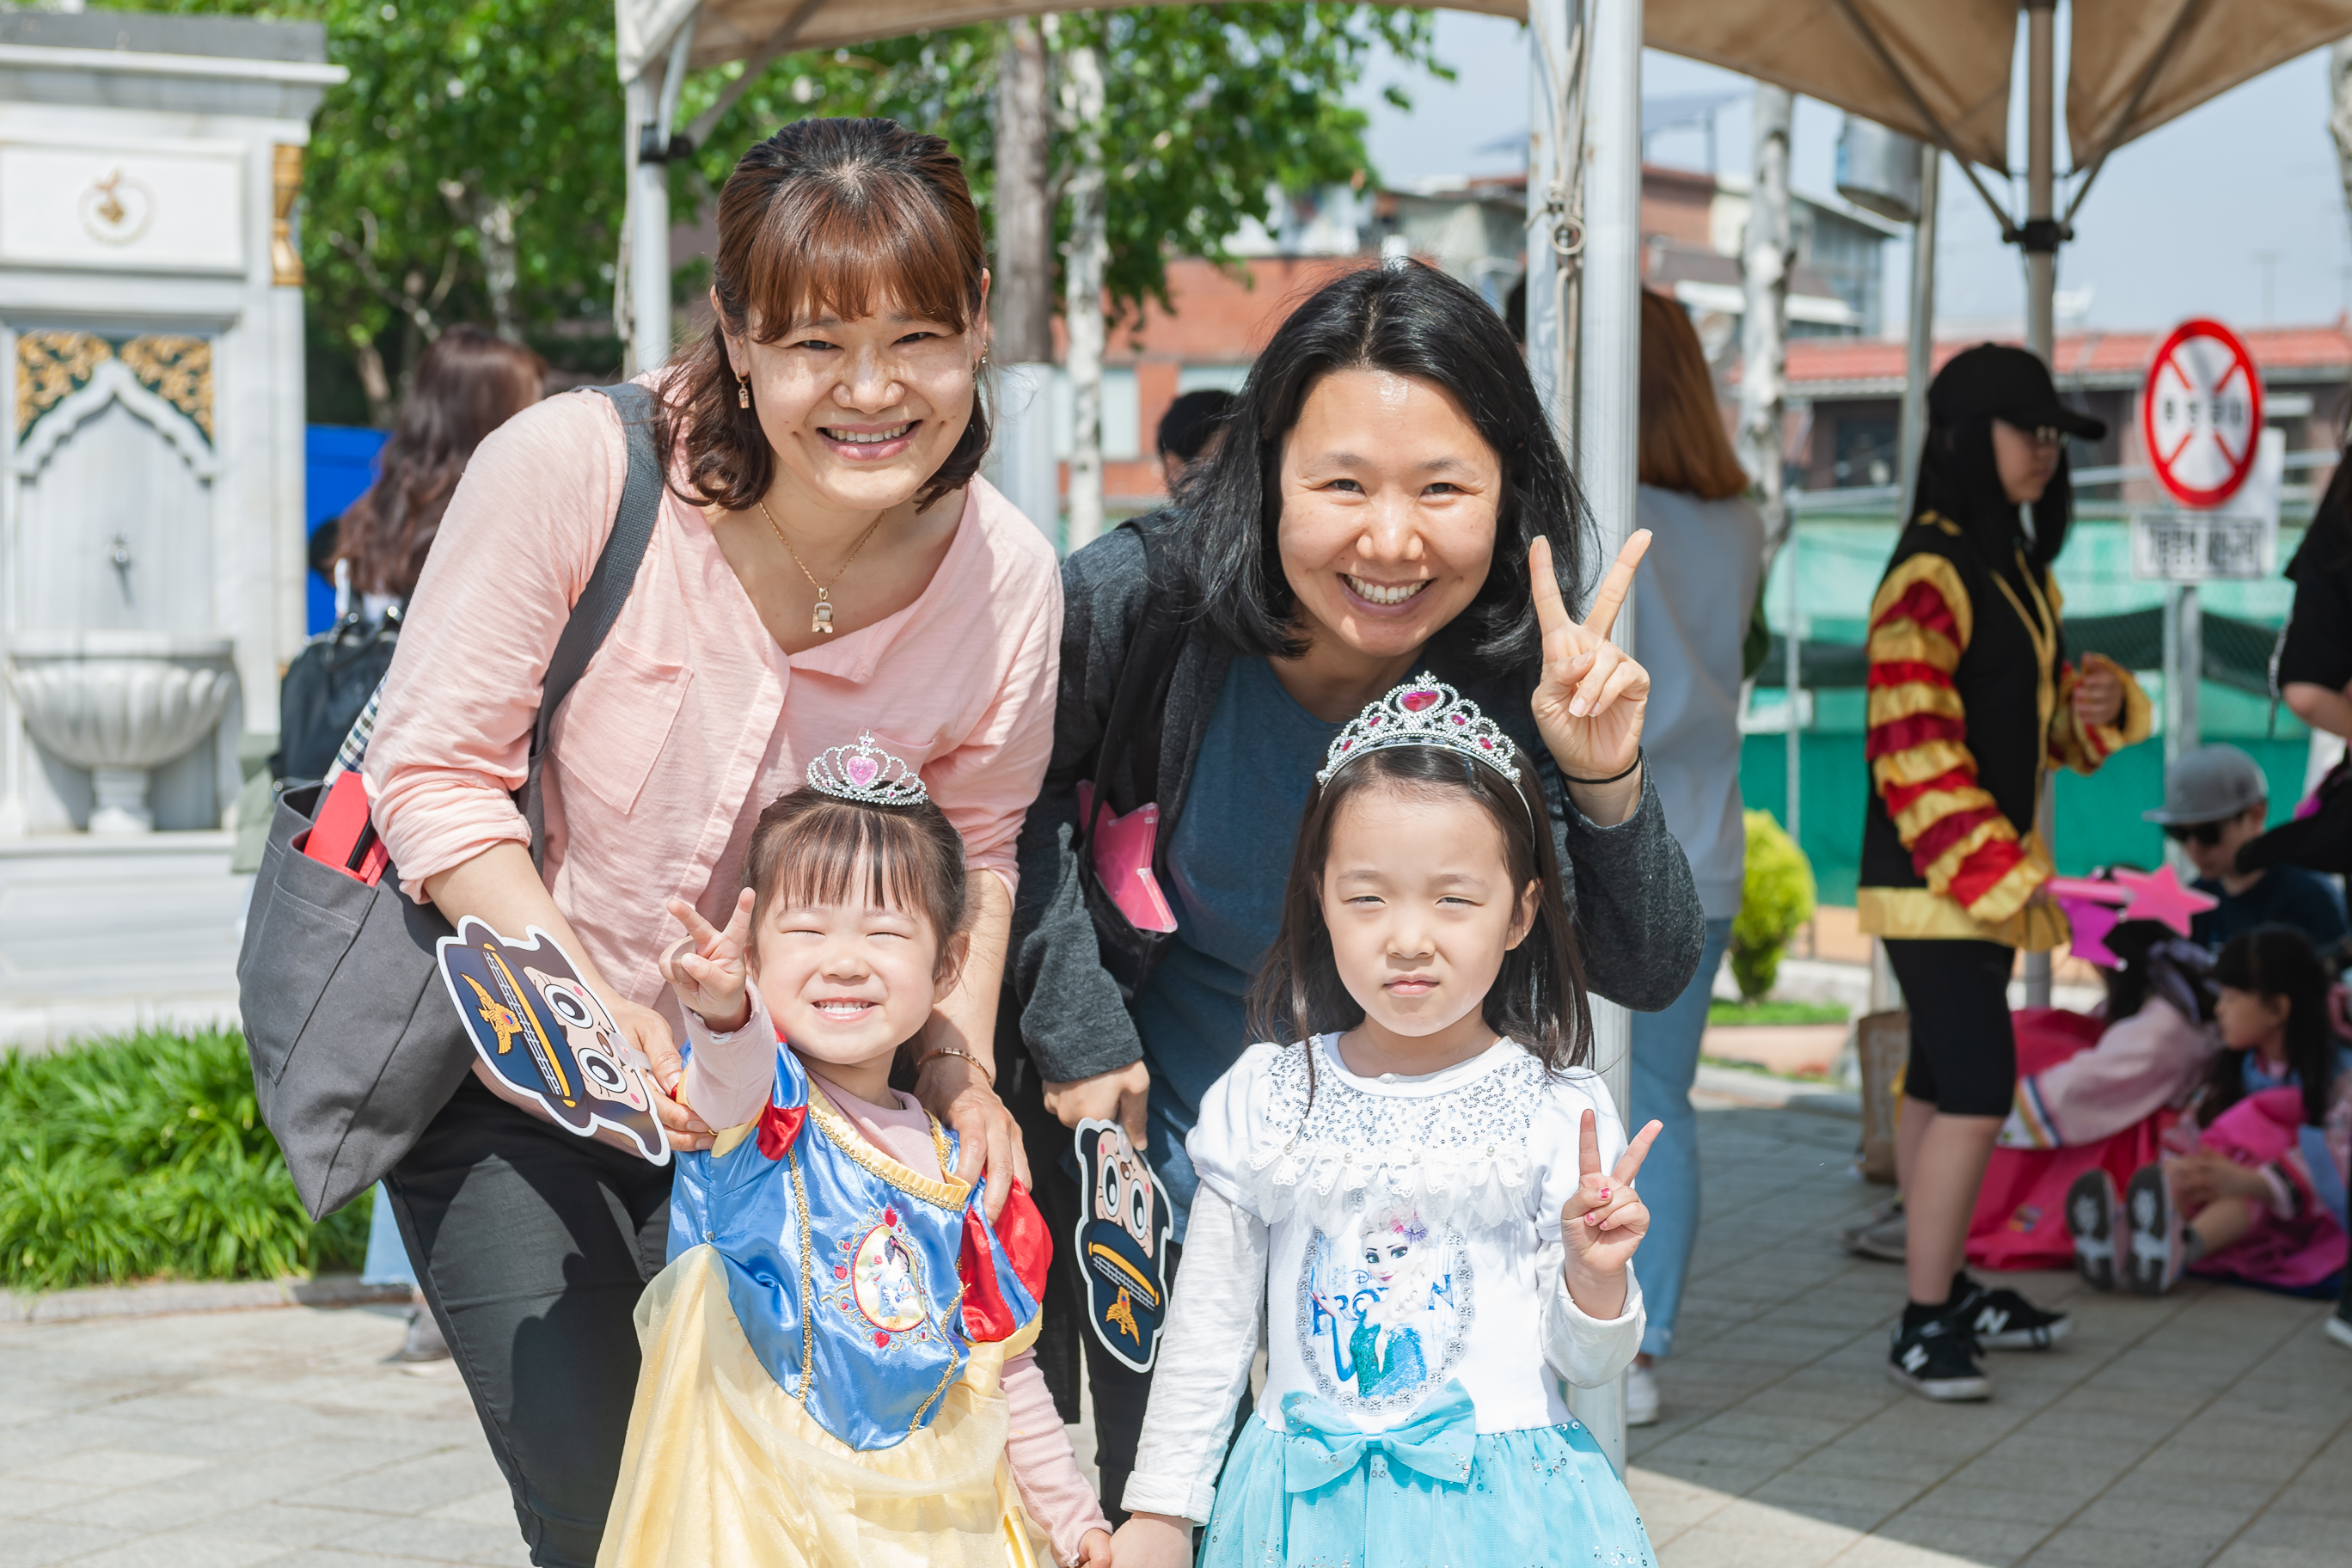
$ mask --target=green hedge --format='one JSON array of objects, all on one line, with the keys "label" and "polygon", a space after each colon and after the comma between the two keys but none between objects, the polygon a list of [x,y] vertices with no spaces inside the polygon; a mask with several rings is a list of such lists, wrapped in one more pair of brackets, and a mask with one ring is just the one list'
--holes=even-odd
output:
[{"label": "green hedge", "polygon": [[237,1031],[152,1031],[43,1054],[0,1053],[0,1284],[26,1290],[171,1277],[188,1279],[250,1279],[356,1268],[364,1255],[369,1209],[355,1204],[315,1226],[304,1213],[276,1142],[259,1118],[245,1043]]}]

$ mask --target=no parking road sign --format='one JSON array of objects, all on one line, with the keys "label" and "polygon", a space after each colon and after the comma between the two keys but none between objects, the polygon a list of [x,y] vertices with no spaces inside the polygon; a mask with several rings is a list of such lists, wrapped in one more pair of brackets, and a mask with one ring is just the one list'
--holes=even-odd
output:
[{"label": "no parking road sign", "polygon": [[2253,470],[2263,423],[2261,383],[2251,355],[2237,336],[2218,321],[2196,318],[2180,324],[2161,345],[2149,370],[2142,401],[2143,434],[2154,473],[2166,489],[2184,507],[2215,509],[2234,495]]}]

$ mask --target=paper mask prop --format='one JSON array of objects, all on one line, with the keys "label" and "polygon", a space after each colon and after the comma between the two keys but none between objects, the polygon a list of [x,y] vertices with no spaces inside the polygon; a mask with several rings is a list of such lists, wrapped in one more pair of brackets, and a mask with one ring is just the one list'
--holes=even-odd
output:
[{"label": "paper mask prop", "polygon": [[499,1096],[578,1135],[604,1141],[659,1166],[669,1163],[670,1151],[656,1118],[643,1055],[626,1044],[616,1025],[552,937],[535,926],[528,929],[528,942],[517,942],[469,916],[456,933],[436,944],[441,974],[478,1053],[477,1075]]},{"label": "paper mask prop", "polygon": [[1097,878],[1121,912],[1139,931],[1172,932],[1178,929],[1177,920],[1152,868],[1158,824],[1157,804],[1147,804],[1123,816],[1095,812],[1091,782],[1081,780],[1077,787],[1081,815],[1093,837],[1093,857]]},{"label": "paper mask prop", "polygon": [[1083,1206],[1074,1240],[1087,1289],[1088,1320],[1098,1341],[1121,1363],[1138,1373],[1151,1370],[1168,1308],[1167,1247],[1173,1218],[1164,1188],[1118,1123],[1089,1119],[1077,1124],[1075,1135]]}]

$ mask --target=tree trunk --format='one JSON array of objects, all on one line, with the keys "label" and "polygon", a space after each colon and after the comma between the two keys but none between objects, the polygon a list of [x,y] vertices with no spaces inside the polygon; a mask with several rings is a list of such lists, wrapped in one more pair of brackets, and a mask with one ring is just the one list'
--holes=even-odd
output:
[{"label": "tree trunk", "polygon": [[1102,303],[1104,273],[1108,258],[1106,177],[1101,132],[1106,92],[1099,58],[1091,43],[1084,43],[1062,54],[1061,101],[1071,161],[1068,192],[1071,207],[1070,238],[1066,251],[1064,314],[1068,336],[1067,363],[1073,412],[1067,505],[1066,549],[1075,551],[1100,534],[1104,519],[1102,392],[1106,326]]},{"label": "tree trunk", "polygon": [[2336,42],[2330,50],[2329,73],[2331,98],[2329,126],[2337,153],[2340,180],[2348,211],[2352,209],[2352,37]]},{"label": "tree trunk", "polygon": [[1755,91],[1755,165],[1743,251],[1744,306],[1739,439],[1741,460],[1758,480],[1769,551],[1777,551],[1785,535],[1787,521],[1783,495],[1783,438],[1785,398],[1787,297],[1793,251],[1790,233],[1789,184],[1791,96],[1786,89],[1759,82]]},{"label": "tree trunk", "polygon": [[1020,16],[1005,23],[1005,45],[999,57],[995,178],[996,266],[993,280],[996,333],[994,357],[1003,363],[1043,363],[1052,359],[1051,322],[1053,314],[1052,209],[1048,184],[1049,108],[1045,40],[1035,18]]},{"label": "tree trunk", "polygon": [[369,406],[370,424],[376,428],[389,428],[394,422],[397,407],[381,353],[372,337],[355,342],[352,352],[354,363]]},{"label": "tree trunk", "polygon": [[473,223],[482,252],[486,275],[486,288],[498,336],[519,344],[523,340],[516,309],[519,271],[514,205],[506,199],[476,200]]}]

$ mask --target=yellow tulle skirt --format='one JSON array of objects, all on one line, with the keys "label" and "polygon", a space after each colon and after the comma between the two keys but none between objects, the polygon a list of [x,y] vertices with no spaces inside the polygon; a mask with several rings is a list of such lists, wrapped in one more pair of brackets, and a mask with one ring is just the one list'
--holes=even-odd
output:
[{"label": "yellow tulle skirt", "polygon": [[825,1432],[772,1377],[752,1351],[733,1314],[719,1255],[708,1246],[684,1253],[648,1286],[635,1311],[643,1360],[620,1476],[597,1562],[600,1568],[1042,1568],[1052,1561],[1021,1508],[1004,1458],[1008,1415],[999,1379],[1008,1346],[979,1346],[931,1424],[889,1449],[857,1452]]}]

